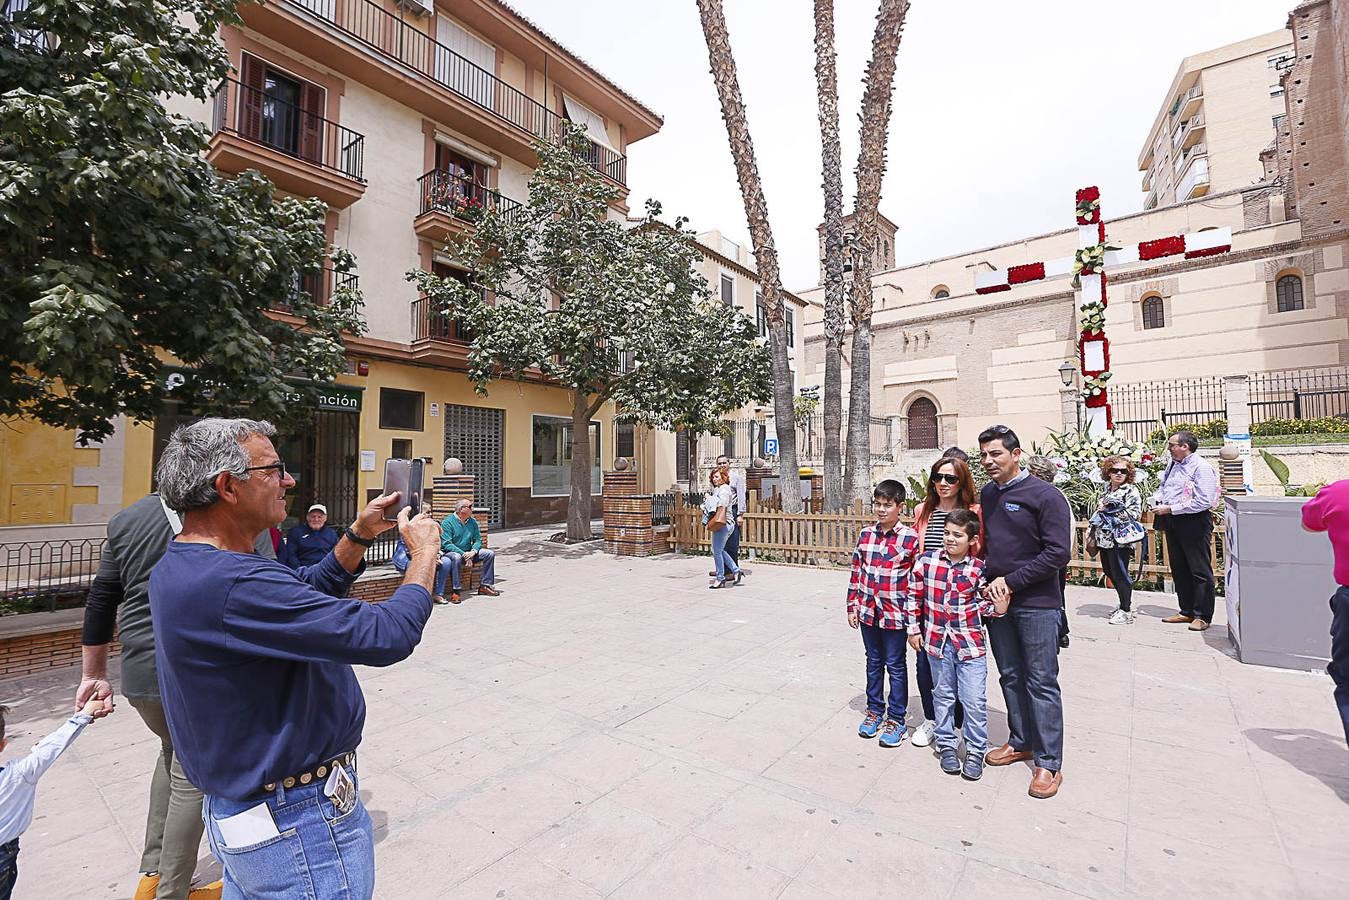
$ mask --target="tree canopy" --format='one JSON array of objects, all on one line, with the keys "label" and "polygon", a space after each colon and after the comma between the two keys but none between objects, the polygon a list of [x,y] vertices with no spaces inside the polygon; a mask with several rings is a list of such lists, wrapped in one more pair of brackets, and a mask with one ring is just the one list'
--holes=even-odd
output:
[{"label": "tree canopy", "polygon": [[[222,25],[238,22],[235,0],[180,0],[173,4],[135,0],[42,0],[0,18],[0,340],[8,349],[9,376],[0,387],[0,417],[29,416],[55,426],[79,429],[82,441],[106,437],[119,414],[147,421],[159,412],[167,395],[163,369],[169,363],[195,368],[198,376],[174,394],[205,410],[249,409],[257,416],[294,412],[286,396],[311,391],[299,380],[330,381],[343,367],[342,332],[361,333],[360,293],[342,286],[325,303],[299,288],[303,278],[325,264],[324,204],[276,197],[271,183],[253,171],[225,179],[205,159],[210,134],[203,125],[165,110],[164,97],[211,98],[227,71],[226,56],[215,35]],[[303,325],[268,317],[266,308],[283,304]],[[339,273],[355,265],[349,254],[337,252],[331,262]]]}]

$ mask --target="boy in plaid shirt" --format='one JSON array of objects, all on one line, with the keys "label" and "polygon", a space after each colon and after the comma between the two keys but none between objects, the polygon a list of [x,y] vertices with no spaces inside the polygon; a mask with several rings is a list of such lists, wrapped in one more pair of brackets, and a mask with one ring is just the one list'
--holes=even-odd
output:
[{"label": "boy in plaid shirt", "polygon": [[[971,544],[980,533],[980,521],[976,513],[958,508],[947,515],[943,547],[926,552],[914,562],[907,588],[905,619],[909,645],[916,651],[928,653],[933,674],[936,721],[935,738],[943,772],[973,781],[981,778],[987,746],[986,682],[987,678],[986,641],[981,618],[1005,614],[1008,602],[983,599],[978,595],[984,568],[982,561],[970,555]],[[958,759],[953,715],[957,699],[963,704],[966,753],[963,769]]]},{"label": "boy in plaid shirt", "polygon": [[[879,483],[872,492],[877,523],[862,530],[852,557],[850,582],[847,598],[847,619],[851,627],[860,629],[867,658],[866,694],[868,711],[858,730],[860,737],[870,738],[880,734],[879,745],[888,748],[898,747],[904,740],[907,697],[907,675],[904,609],[906,585],[917,550],[917,533],[898,522],[906,490],[897,480],[888,479]],[[889,702],[887,711],[884,681],[887,670],[889,674]]]}]

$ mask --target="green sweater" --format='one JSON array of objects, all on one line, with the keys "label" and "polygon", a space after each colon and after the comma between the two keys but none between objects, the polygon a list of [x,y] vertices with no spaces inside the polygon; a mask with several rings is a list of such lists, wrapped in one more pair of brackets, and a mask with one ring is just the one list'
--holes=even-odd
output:
[{"label": "green sweater", "polygon": [[441,545],[442,553],[456,552],[463,554],[482,549],[482,540],[479,525],[476,519],[471,517],[466,522],[461,522],[457,516],[452,514],[444,519],[441,524]]}]

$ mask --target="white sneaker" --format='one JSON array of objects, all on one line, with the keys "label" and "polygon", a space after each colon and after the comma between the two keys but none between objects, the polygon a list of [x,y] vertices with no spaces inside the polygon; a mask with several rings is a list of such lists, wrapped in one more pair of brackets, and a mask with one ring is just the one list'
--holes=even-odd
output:
[{"label": "white sneaker", "polygon": [[929,746],[932,742],[935,731],[935,723],[925,719],[920,725],[913,730],[910,740],[914,746],[923,747]]},{"label": "white sneaker", "polygon": [[1114,625],[1131,624],[1134,622],[1134,613],[1117,608],[1108,619],[1106,623]]}]

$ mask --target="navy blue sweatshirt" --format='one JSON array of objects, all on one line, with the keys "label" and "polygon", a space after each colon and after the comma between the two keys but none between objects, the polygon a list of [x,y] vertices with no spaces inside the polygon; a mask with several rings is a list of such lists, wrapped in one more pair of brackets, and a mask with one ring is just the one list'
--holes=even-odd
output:
[{"label": "navy blue sweatshirt", "polygon": [[261,787],[358,747],[362,734],[366,705],[352,665],[386,666],[410,656],[432,611],[430,594],[420,585],[404,584],[383,604],[344,598],[355,579],[329,553],[318,565],[294,571],[256,555],[223,551],[204,544],[173,541],[149,578],[149,590],[159,683],[174,750],[190,782],[208,794],[242,801],[263,791]]},{"label": "navy blue sweatshirt", "polygon": [[980,500],[985,536],[985,576],[989,581],[1003,576],[1012,593],[1012,607],[1059,609],[1062,601],[1060,574],[1070,560],[1072,517],[1066,498],[1056,487],[1032,475],[1003,490],[992,481],[982,489]]},{"label": "navy blue sweatshirt", "polygon": [[310,529],[307,523],[302,523],[289,529],[277,560],[293,569],[316,565],[334,549],[340,538],[338,532],[332,528],[325,526],[317,530]]}]

